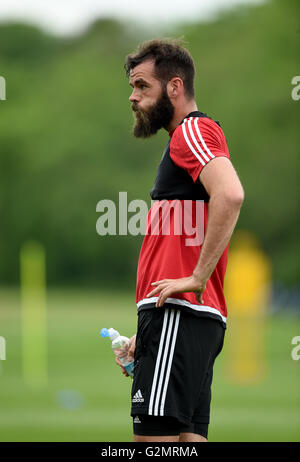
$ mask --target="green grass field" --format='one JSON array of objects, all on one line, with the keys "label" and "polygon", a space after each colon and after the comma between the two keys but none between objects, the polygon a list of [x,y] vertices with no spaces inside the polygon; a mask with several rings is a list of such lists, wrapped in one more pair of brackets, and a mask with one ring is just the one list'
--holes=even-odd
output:
[{"label": "green grass field", "polygon": [[[22,351],[20,296],[17,290],[0,290],[0,335],[6,339],[6,361],[0,361],[0,441],[98,441],[103,442],[132,441],[131,420],[129,416],[131,379],[123,376],[115,364],[109,341],[99,337],[99,330],[103,327],[115,327],[124,335],[131,336],[135,331],[137,321],[134,294],[110,293],[77,290],[49,291],[48,298],[47,330],[48,366],[48,385],[41,388],[29,386],[23,379],[22,368]],[[209,441],[300,441],[300,361],[293,361],[291,357],[291,339],[300,334],[300,317],[284,315],[268,316],[265,328],[266,371],[264,377],[257,383],[242,385],[233,382],[226,371],[230,360],[226,343],[215,367]],[[230,328],[227,328],[227,339],[230,335]]]}]

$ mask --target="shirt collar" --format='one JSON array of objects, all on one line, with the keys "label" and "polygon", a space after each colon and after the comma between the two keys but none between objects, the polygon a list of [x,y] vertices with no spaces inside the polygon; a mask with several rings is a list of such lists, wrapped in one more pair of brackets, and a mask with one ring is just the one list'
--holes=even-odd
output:
[{"label": "shirt collar", "polygon": [[[184,121],[186,119],[190,117],[199,117],[205,115],[207,115],[199,111],[194,111],[190,113],[185,116],[183,120],[182,120],[178,126],[182,124]],[[173,134],[177,127],[175,127],[175,129],[170,132],[169,133],[169,137],[171,138]]]}]

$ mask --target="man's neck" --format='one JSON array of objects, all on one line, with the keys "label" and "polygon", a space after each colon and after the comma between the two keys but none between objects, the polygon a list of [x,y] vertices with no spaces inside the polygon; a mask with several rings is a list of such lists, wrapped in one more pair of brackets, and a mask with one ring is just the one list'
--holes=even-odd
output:
[{"label": "man's neck", "polygon": [[195,101],[193,99],[192,101],[186,103],[186,104],[182,105],[176,109],[175,109],[173,118],[169,126],[166,128],[169,133],[172,133],[175,129],[188,114],[195,111],[198,111],[197,105]]}]

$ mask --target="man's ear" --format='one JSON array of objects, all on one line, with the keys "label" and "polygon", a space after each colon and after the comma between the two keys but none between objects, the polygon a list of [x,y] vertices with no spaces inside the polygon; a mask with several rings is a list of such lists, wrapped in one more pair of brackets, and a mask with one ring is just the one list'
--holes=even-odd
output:
[{"label": "man's ear", "polygon": [[181,95],[184,90],[183,86],[183,82],[181,78],[179,77],[174,77],[169,81],[167,85],[167,89],[168,95],[170,99],[175,98],[176,98]]}]

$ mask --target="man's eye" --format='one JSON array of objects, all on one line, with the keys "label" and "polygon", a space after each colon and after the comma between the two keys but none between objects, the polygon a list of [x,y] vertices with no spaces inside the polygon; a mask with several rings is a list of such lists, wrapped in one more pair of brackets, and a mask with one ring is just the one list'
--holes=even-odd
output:
[{"label": "man's eye", "polygon": [[146,85],[142,84],[141,83],[140,87],[142,90],[146,88]]}]

